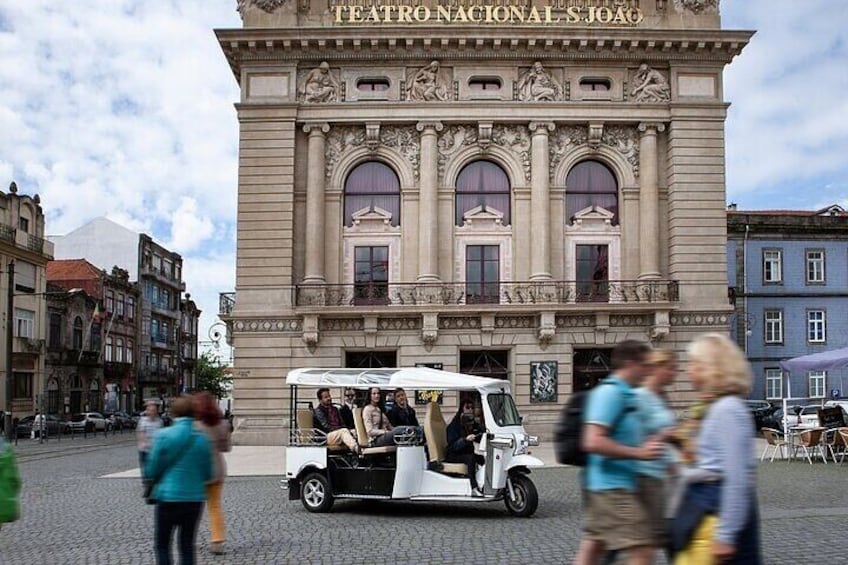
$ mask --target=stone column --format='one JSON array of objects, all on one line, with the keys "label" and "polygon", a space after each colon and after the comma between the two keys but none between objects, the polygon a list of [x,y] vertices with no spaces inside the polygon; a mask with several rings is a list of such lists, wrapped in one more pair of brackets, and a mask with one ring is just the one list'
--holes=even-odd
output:
[{"label": "stone column", "polygon": [[305,271],[304,284],[325,284],[324,266],[325,248],[324,230],[325,226],[325,156],[326,134],[330,128],[327,123],[308,123],[303,126],[303,131],[308,134],[308,152],[306,214]]},{"label": "stone column", "polygon": [[659,215],[657,134],[665,129],[664,124],[654,123],[639,123],[640,139],[639,174],[640,182],[639,216],[640,234],[639,246],[640,250],[640,279],[655,279],[660,278],[659,265]]},{"label": "stone column", "polygon": [[438,282],[438,251],[439,247],[438,234],[438,158],[437,135],[443,128],[442,122],[419,122],[415,128],[421,133],[420,138],[419,206],[418,270],[417,281],[422,282]]},{"label": "stone column", "polygon": [[528,125],[531,132],[531,219],[529,227],[532,234],[531,253],[531,280],[551,280],[550,257],[550,198],[549,133],[553,131],[556,126],[551,122],[532,122]]}]

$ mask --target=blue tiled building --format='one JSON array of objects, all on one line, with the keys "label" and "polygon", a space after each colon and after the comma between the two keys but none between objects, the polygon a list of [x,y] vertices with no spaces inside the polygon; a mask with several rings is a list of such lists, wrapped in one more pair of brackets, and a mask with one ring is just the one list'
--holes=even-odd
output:
[{"label": "blue tiled building", "polygon": [[779,365],[781,360],[848,346],[848,215],[842,207],[834,205],[817,211],[740,211],[731,206],[727,213],[729,297],[736,310],[730,333],[745,351],[754,371],[754,386],[750,398],[776,400],[788,397],[798,399],[794,404],[814,403],[835,394],[848,397],[848,371],[782,375]]}]

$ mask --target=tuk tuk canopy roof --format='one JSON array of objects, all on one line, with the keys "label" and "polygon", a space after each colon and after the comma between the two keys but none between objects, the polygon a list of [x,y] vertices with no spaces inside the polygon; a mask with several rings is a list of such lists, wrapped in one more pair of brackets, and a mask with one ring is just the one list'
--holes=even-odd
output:
[{"label": "tuk tuk canopy roof", "polygon": [[408,389],[469,390],[485,390],[489,392],[510,391],[509,381],[505,380],[481,377],[421,367],[413,368],[377,368],[361,369],[339,368],[332,369],[314,368],[295,369],[289,372],[286,379],[288,385],[315,387],[348,387],[358,389],[366,389],[372,387],[387,389],[401,388]]},{"label": "tuk tuk canopy roof", "polygon": [[802,356],[782,361],[779,364],[784,371],[795,372],[818,371],[822,371],[842,369],[848,368],[848,348],[843,348],[834,350]]}]

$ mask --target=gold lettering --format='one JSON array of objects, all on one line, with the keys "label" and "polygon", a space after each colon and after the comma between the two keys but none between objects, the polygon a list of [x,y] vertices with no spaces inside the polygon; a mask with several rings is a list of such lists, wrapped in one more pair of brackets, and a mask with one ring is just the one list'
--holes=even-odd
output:
[{"label": "gold lettering", "polygon": [[441,5],[437,5],[437,21],[442,21],[443,17],[446,23],[450,23],[452,19],[452,7],[445,7]]},{"label": "gold lettering", "polygon": [[342,5],[339,5],[335,6],[335,23],[342,23],[342,12],[347,9],[347,7]]},{"label": "gold lettering", "polygon": [[362,23],[362,13],[363,7],[358,5],[354,5],[349,7],[348,11],[349,17],[348,19],[349,23]]},{"label": "gold lettering", "polygon": [[414,13],[414,17],[416,21],[421,22],[427,22],[430,18],[430,9],[426,6],[420,5],[415,8]]},{"label": "gold lettering", "polygon": [[594,7],[589,7],[588,11],[588,15],[585,19],[585,22],[589,24],[593,23],[595,20],[595,12],[596,8]]},{"label": "gold lettering", "polygon": [[379,24],[381,21],[377,8],[373,5],[368,12],[368,13],[364,18],[364,23],[374,23]]},{"label": "gold lettering", "polygon": [[612,21],[612,23],[621,25],[625,25],[629,23],[627,18],[623,7],[619,7],[616,11],[615,16]]},{"label": "gold lettering", "polygon": [[383,23],[391,23],[392,19],[391,15],[392,11],[397,8],[393,5],[384,5],[380,7],[383,13]]},{"label": "gold lettering", "polygon": [[628,11],[628,18],[631,24],[637,25],[643,21],[643,15],[640,9],[631,7]]},{"label": "gold lettering", "polygon": [[412,10],[412,6],[402,5],[398,7],[398,20],[397,18],[398,23],[404,22],[407,23],[412,23],[412,16],[411,18]]},{"label": "gold lettering", "polygon": [[530,8],[530,12],[527,18],[527,23],[535,23],[540,24],[541,22],[540,16],[537,8],[534,6]]},{"label": "gold lettering", "polygon": [[579,7],[573,6],[569,6],[566,10],[566,22],[571,24],[578,23],[581,18],[580,14],[581,10]]},{"label": "gold lettering", "polygon": [[612,12],[609,8],[603,7],[599,7],[595,9],[596,13],[596,18],[599,23],[608,23],[612,20],[613,16]]},{"label": "gold lettering", "polygon": [[509,18],[510,22],[517,20],[523,23],[525,22],[525,11],[523,7],[510,6],[509,11]]},{"label": "gold lettering", "polygon": [[[468,10],[468,19],[472,22],[479,23],[482,21],[483,15],[479,12],[482,12],[482,6],[471,6]],[[477,12],[477,16],[473,15]]]},{"label": "gold lettering", "polygon": [[468,18],[467,13],[465,9],[461,4],[458,8],[456,16],[456,21],[467,23],[469,21]]},{"label": "gold lettering", "polygon": [[492,23],[494,20],[493,14],[494,6],[490,5],[486,5],[488,6],[485,6],[485,22],[488,23]]},{"label": "gold lettering", "polygon": [[545,6],[544,10],[545,12],[545,24],[558,23],[562,20],[558,17],[554,20],[552,16],[552,6]]}]

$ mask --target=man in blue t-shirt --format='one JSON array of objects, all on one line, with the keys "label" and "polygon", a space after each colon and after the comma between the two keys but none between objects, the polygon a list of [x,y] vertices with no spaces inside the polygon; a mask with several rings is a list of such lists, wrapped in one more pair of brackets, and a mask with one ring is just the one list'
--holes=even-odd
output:
[{"label": "man in blue t-shirt", "polygon": [[625,551],[629,565],[652,563],[655,549],[652,534],[645,509],[637,494],[637,460],[652,460],[663,454],[663,442],[657,438],[644,438],[637,410],[638,402],[635,391],[648,371],[647,361],[651,350],[647,343],[634,340],[626,340],[615,347],[612,353],[612,373],[589,394],[584,415],[583,448],[589,454],[584,478],[585,500],[584,532],[574,563],[580,565],[596,565],[607,551]]}]

